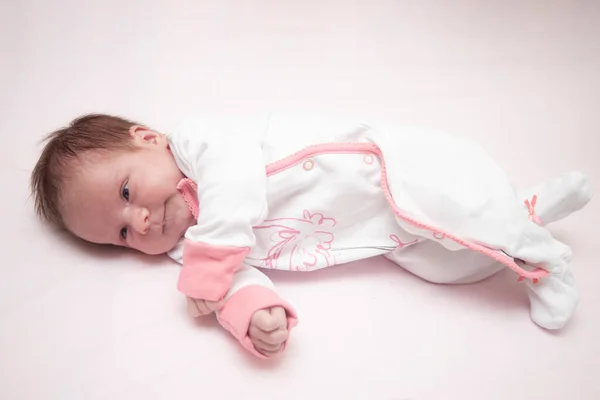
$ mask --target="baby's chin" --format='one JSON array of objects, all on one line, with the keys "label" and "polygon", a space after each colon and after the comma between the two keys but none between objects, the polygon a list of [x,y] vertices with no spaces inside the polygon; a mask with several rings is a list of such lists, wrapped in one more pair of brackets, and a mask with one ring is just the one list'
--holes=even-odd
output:
[{"label": "baby's chin", "polygon": [[158,255],[166,254],[176,246],[180,238],[175,239],[171,239],[167,240],[166,239],[162,242],[154,245],[147,248],[139,249],[139,251],[145,254],[153,256]]}]

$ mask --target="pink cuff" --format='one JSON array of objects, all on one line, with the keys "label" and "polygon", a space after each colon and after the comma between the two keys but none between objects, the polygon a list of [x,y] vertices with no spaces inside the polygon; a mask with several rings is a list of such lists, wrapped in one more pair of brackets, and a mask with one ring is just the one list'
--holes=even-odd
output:
[{"label": "pink cuff", "polygon": [[[288,332],[297,325],[297,317],[295,312],[288,303],[281,299],[276,292],[266,287],[258,285],[253,285],[242,288],[231,296],[225,304],[219,313],[219,321],[223,327],[231,333],[242,345],[246,349],[256,356],[265,359],[270,358],[256,351],[248,335],[249,328],[252,317],[256,311],[267,308],[278,306],[282,307],[286,310],[288,324],[287,328]],[[287,345],[287,341],[284,345],[284,350]]]},{"label": "pink cuff", "polygon": [[182,265],[177,286],[178,290],[188,297],[211,301],[217,301],[223,298],[229,289],[235,272],[239,269],[243,261],[251,249],[246,247],[215,246],[187,239],[184,244]]}]

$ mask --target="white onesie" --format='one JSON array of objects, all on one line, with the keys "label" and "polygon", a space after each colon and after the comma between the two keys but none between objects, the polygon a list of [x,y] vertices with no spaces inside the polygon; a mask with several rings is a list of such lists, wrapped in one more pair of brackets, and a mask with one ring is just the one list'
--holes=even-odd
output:
[{"label": "white onesie", "polygon": [[[287,309],[289,329],[297,324],[296,312],[277,295],[270,280],[258,268],[298,271],[310,271],[379,255],[383,255],[424,279],[440,283],[474,282],[489,276],[505,266],[514,270],[527,285],[534,321],[549,329],[561,328],[570,318],[579,300],[569,268],[570,249],[552,237],[535,213],[536,202],[541,193],[531,193],[532,198],[523,198],[514,190],[506,176],[481,148],[460,138],[421,128],[399,126],[393,123],[369,123],[332,118],[276,115],[263,118],[199,118],[187,120],[168,137],[171,150],[179,167],[187,178],[178,187],[198,221],[168,255],[183,264],[177,288],[188,297],[214,301],[225,298],[225,306],[217,314],[219,320],[248,350],[257,355],[247,335],[248,324],[255,310],[278,305]],[[589,199],[587,181],[578,175],[569,182],[577,186],[577,204],[570,204],[567,213],[582,207]]]}]

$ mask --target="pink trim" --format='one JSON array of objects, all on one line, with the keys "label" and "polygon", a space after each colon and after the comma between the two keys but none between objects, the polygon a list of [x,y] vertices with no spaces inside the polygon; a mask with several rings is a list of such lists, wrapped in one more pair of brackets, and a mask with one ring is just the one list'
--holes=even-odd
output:
[{"label": "pink trim", "polygon": [[266,165],[267,176],[273,175],[293,167],[308,158],[318,155],[336,153],[354,154],[359,153],[371,153],[376,155],[380,154],[378,147],[370,143],[334,143],[332,144],[323,144],[310,146],[300,151],[273,163]]},{"label": "pink trim", "polygon": [[530,203],[529,199],[524,201],[524,202],[528,210],[529,216],[529,220],[539,225],[542,225],[542,221],[540,217],[535,213],[535,209],[537,201],[537,195],[534,195]]},{"label": "pink trim", "polygon": [[[243,347],[256,356],[265,359],[268,357],[258,352],[254,347],[248,335],[251,320],[255,312],[260,310],[277,306],[283,307],[286,311],[288,321],[287,326],[288,332],[292,330],[297,324],[298,319],[296,313],[290,305],[279,297],[277,293],[267,287],[256,285],[244,287],[233,294],[227,301],[219,312],[218,317],[220,324],[227,330],[241,343]],[[287,346],[287,341],[284,345],[284,351]]]},{"label": "pink trim", "polygon": [[199,214],[199,207],[197,195],[197,187],[196,183],[191,180],[187,178],[183,178],[177,185],[177,189],[183,198],[194,217],[197,221]]},{"label": "pink trim", "polygon": [[184,244],[182,265],[177,286],[179,291],[191,298],[213,301],[221,300],[229,289],[234,275],[250,251],[249,247],[215,246],[186,239]]},{"label": "pink trim", "polygon": [[334,143],[332,144],[326,144],[310,146],[279,161],[267,165],[267,175],[270,176],[290,168],[296,165],[308,157],[314,157],[315,155],[337,153],[371,153],[379,158],[382,166],[382,172],[381,185],[387,200],[397,217],[409,224],[421,229],[432,231],[436,237],[443,237],[451,240],[466,248],[483,254],[501,263],[510,268],[522,277],[532,279],[535,283],[540,278],[546,277],[549,273],[545,270],[538,268],[533,271],[526,271],[514,262],[512,258],[494,250],[478,244],[469,242],[459,238],[443,230],[420,222],[407,215],[397,206],[389,189],[387,178],[387,172],[384,158],[382,153],[378,146],[372,143]]}]

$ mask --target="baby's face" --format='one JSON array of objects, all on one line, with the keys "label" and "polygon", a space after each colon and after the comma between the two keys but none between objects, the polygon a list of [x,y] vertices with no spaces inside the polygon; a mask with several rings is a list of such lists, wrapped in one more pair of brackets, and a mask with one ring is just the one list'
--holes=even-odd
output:
[{"label": "baby's face", "polygon": [[176,185],[184,177],[177,166],[168,146],[166,138],[161,134],[136,126],[130,131],[138,151],[120,151],[108,153],[94,152],[83,154],[73,167],[78,171],[64,182],[61,201],[63,218],[67,227],[76,235],[83,239],[94,243],[124,246],[149,254],[159,254],[167,252],[174,247],[185,232],[195,221],[185,202],[176,189]]}]

